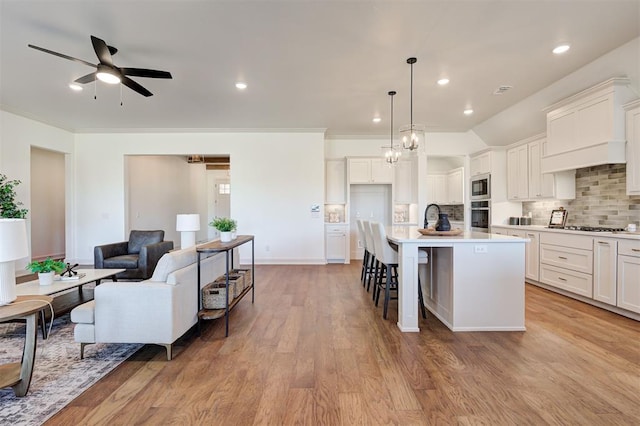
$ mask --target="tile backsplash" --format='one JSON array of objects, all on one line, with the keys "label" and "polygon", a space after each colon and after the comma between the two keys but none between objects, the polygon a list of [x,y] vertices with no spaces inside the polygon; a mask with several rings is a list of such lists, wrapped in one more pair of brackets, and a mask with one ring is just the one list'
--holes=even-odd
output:
[{"label": "tile backsplash", "polygon": [[568,225],[606,226],[611,227],[625,227],[630,223],[640,224],[640,196],[626,196],[626,164],[609,164],[579,169],[576,170],[576,198],[572,200],[553,200],[529,202],[523,203],[523,215],[532,214],[532,224],[537,225],[548,225],[551,211],[562,206],[568,211],[567,220]]}]

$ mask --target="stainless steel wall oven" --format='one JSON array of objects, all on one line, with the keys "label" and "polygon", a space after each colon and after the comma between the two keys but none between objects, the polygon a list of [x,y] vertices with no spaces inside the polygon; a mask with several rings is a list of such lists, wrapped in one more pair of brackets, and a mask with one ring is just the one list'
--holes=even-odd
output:
[{"label": "stainless steel wall oven", "polygon": [[472,231],[487,232],[488,234],[489,230],[491,217],[490,204],[491,204],[490,200],[485,200],[481,201],[471,201],[471,227]]}]

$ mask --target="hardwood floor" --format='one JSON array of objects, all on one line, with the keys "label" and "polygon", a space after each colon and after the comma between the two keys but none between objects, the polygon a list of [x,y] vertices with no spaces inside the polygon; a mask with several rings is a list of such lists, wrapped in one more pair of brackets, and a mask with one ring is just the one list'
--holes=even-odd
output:
[{"label": "hardwood floor", "polygon": [[97,424],[155,424],[248,425],[256,424],[365,425],[389,424],[530,425],[640,425],[640,323],[527,284],[526,293],[526,332],[451,332],[431,315],[421,322],[421,333],[401,333],[396,326],[398,304],[391,302],[389,320],[382,320],[382,306],[376,308],[359,282],[360,267],[353,265],[303,266],[256,266],[256,304],[245,297],[231,314],[229,338],[224,338],[224,320],[204,323],[202,336],[188,335],[177,345],[175,359],[167,363],[163,347],[148,345],[48,421],[46,425]]}]

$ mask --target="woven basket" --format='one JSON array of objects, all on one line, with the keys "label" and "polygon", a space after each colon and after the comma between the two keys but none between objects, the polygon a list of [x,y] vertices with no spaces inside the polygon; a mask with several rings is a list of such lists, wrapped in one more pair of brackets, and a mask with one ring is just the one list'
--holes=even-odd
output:
[{"label": "woven basket", "polygon": [[[235,273],[231,271],[229,273],[229,301],[239,296],[242,292],[244,288],[244,275]],[[224,285],[226,280],[225,275],[220,275],[214,282]]]},{"label": "woven basket", "polygon": [[[249,287],[253,284],[252,278],[252,274],[251,269],[245,269],[239,268],[237,269],[233,269],[230,273],[241,275],[243,276],[242,285],[243,285],[243,289],[245,289]],[[243,291],[241,290],[237,293],[239,294]],[[237,287],[235,291],[238,291]]]},{"label": "woven basket", "polygon": [[[221,282],[216,281],[205,285],[202,289],[202,304],[204,309],[224,309],[226,305],[226,297],[227,289],[224,280]],[[229,300],[230,302],[233,298],[230,286]]]}]

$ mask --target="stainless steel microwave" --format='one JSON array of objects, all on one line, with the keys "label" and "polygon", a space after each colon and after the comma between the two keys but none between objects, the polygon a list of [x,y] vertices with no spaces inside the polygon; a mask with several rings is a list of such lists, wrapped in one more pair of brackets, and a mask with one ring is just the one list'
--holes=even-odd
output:
[{"label": "stainless steel microwave", "polygon": [[487,200],[491,198],[491,179],[490,174],[483,174],[471,177],[471,200]]}]

